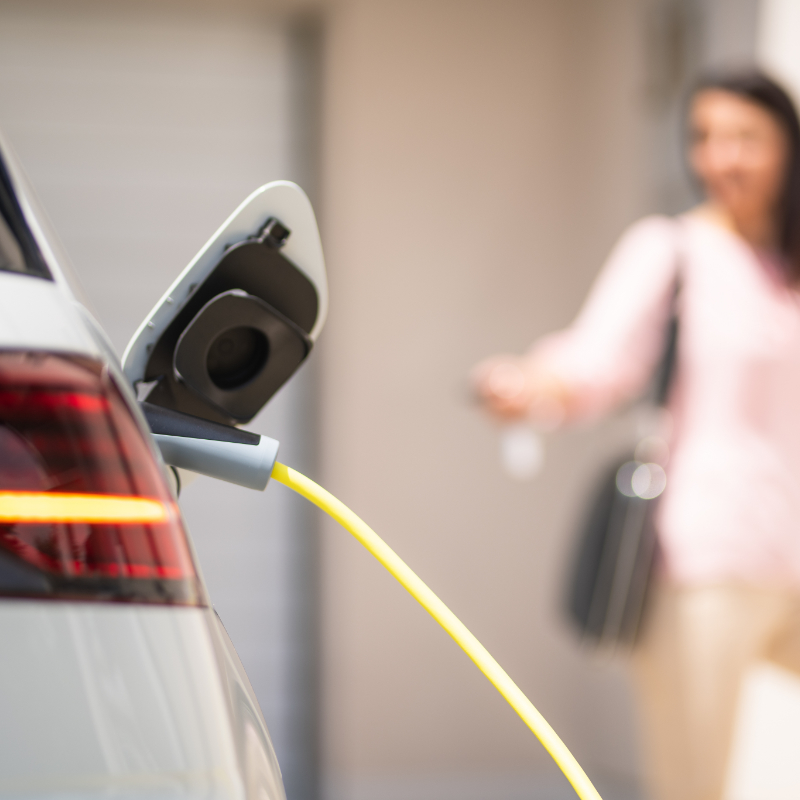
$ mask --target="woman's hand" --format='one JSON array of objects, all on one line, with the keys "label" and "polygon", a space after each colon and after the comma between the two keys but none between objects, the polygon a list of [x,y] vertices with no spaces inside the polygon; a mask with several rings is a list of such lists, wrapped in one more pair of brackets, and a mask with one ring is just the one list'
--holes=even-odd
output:
[{"label": "woman's hand", "polygon": [[502,355],[490,358],[480,363],[473,369],[471,377],[477,398],[488,412],[502,419],[519,419],[525,417],[548,426],[558,425],[567,415],[569,399],[567,389],[561,380],[550,371],[537,364],[535,360],[518,356]]}]

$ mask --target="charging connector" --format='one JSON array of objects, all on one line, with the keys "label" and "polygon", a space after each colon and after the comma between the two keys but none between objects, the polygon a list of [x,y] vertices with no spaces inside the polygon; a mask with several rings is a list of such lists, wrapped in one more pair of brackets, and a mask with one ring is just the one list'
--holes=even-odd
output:
[{"label": "charging connector", "polygon": [[279,444],[276,440],[148,403],[143,401],[141,407],[156,442],[167,465],[202,474],[263,492],[266,487],[277,459]]}]

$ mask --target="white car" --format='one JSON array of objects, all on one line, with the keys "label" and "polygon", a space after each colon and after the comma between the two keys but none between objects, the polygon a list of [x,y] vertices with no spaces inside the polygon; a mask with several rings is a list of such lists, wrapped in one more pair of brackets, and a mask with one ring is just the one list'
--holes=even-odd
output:
[{"label": "white car", "polygon": [[[144,386],[147,355],[172,318],[164,309],[184,302],[168,294],[140,330],[126,361],[127,377],[98,325],[76,299],[10,152],[0,147],[0,798],[285,798],[279,767],[258,702],[227,634],[211,606],[178,506],[176,484],[156,445],[131,384],[138,368]],[[232,243],[216,237],[190,267],[204,272]],[[233,217],[221,233],[242,236],[254,206],[246,214]],[[219,423],[242,422],[255,406],[251,398],[245,415],[205,414]],[[226,392],[237,377],[215,367]],[[240,383],[250,385],[256,371],[246,365]],[[294,246],[301,261],[304,243]]]}]

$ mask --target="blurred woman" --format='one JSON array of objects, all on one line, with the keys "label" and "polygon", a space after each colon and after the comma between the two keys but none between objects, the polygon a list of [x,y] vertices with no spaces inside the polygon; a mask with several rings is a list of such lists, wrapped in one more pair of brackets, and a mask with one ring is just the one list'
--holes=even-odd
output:
[{"label": "blurred woman", "polygon": [[689,162],[705,193],[705,202],[675,219],[656,215],[633,224],[615,247],[573,325],[536,343],[525,356],[497,356],[475,367],[474,382],[486,410],[497,417],[569,422],[598,416],[641,394],[660,361],[676,285],[680,284],[678,346],[668,405],[673,420],[667,487],[658,504],[657,524],[661,556],[633,663],[642,716],[647,770],[653,795],[661,800],[717,800],[722,797],[739,693],[745,670],[758,659],[769,659],[800,672],[800,123],[788,95],[768,77],[756,72],[708,79],[694,91],[690,109]]}]

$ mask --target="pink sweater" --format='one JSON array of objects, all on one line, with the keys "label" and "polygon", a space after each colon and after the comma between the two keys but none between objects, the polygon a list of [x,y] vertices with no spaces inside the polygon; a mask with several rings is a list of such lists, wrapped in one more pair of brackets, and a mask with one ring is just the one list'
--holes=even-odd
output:
[{"label": "pink sweater", "polygon": [[694,584],[730,580],[800,586],[800,293],[786,285],[775,258],[755,251],[737,236],[700,217],[686,216],[678,222],[666,217],[649,217],[633,225],[616,245],[573,326],[538,343],[534,352],[577,392],[581,417],[594,417],[641,393],[661,359],[676,271],[681,275],[679,344],[669,407],[674,419],[667,487],[660,501],[657,520],[666,573],[674,581]]}]

